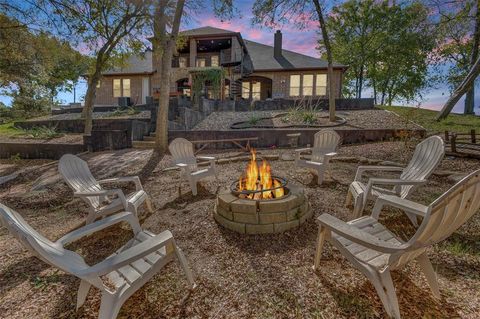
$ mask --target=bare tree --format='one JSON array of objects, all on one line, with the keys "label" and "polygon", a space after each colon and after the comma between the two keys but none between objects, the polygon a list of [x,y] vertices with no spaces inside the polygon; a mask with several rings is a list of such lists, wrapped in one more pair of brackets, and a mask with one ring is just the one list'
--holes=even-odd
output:
[{"label": "bare tree", "polygon": [[329,100],[329,115],[331,121],[335,121],[335,89],[334,85],[332,55],[329,37],[324,18],[325,12],[321,5],[319,0],[256,0],[253,6],[253,22],[264,24],[271,27],[279,23],[283,24],[292,22],[297,25],[300,29],[305,27],[306,23],[312,19],[316,19],[319,23],[320,30],[322,35],[324,46],[328,62],[328,81],[327,81]]}]

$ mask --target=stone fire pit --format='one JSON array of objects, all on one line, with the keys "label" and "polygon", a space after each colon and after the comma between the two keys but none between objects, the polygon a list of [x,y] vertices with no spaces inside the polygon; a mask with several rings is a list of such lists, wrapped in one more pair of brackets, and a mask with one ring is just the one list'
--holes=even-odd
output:
[{"label": "stone fire pit", "polygon": [[307,198],[302,188],[289,182],[286,188],[285,196],[277,199],[243,199],[234,194],[228,189],[223,190],[218,195],[214,211],[214,219],[221,225],[228,229],[244,234],[254,234],[279,233],[297,227],[306,221],[312,214]]}]

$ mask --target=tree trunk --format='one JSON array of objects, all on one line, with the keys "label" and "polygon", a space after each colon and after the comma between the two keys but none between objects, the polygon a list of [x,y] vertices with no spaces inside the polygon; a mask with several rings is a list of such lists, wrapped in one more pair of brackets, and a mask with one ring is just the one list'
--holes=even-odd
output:
[{"label": "tree trunk", "polygon": [[363,86],[363,79],[364,67],[363,64],[360,68],[359,81],[359,87],[358,91],[357,98],[361,98],[362,94]]},{"label": "tree trunk", "polygon": [[476,79],[480,73],[480,58],[478,58],[466,77],[459,86],[458,86],[444,106],[439,112],[436,118],[437,122],[445,118],[446,118],[456,104],[460,99],[469,89],[473,84]]},{"label": "tree trunk", "polygon": [[171,33],[167,40],[165,49],[162,58],[161,81],[157,122],[156,139],[156,147],[159,152],[162,153],[166,152],[168,147],[168,110],[169,102],[170,80],[170,75],[173,52],[175,47],[178,34],[185,1],[186,0],[178,0],[177,3]]},{"label": "tree trunk", "polygon": [[84,135],[90,135],[93,127],[93,111],[96,93],[97,84],[100,78],[101,72],[100,73],[101,67],[100,69],[101,60],[100,62],[101,57],[97,57],[96,66],[94,74],[88,79],[88,85],[86,94],[85,99],[85,103],[84,107],[82,111],[82,118],[85,120]]},{"label": "tree trunk", "polygon": [[334,77],[333,76],[333,61],[330,43],[328,33],[323,15],[322,9],[320,5],[319,0],[313,0],[317,13],[324,43],[327,55],[328,65],[328,69],[327,74],[328,72],[327,86],[329,98],[329,118],[332,123],[336,120],[335,111],[335,88],[333,84]]},{"label": "tree trunk", "polygon": [[[476,0],[476,11],[475,28],[473,38],[472,51],[470,59],[470,65],[474,64],[478,57],[479,50],[480,36],[480,0]],[[466,95],[464,110],[464,114],[474,114],[474,107],[475,87],[475,83],[473,83]]]}]

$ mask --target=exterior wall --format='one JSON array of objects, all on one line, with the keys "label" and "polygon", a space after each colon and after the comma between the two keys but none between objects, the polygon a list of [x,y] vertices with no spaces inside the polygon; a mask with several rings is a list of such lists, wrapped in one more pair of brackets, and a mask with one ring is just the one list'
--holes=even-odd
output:
[{"label": "exterior wall", "polygon": [[[307,74],[325,74],[328,72],[326,70],[298,71],[292,70],[294,71],[265,72],[255,72],[250,75],[251,77],[256,76],[260,76],[268,78],[272,80],[272,98],[298,98],[298,96],[290,96],[289,93],[290,79],[290,75],[301,75],[301,79],[303,79],[302,75]],[[342,71],[338,70],[334,70],[334,77],[335,97],[340,99],[341,95],[342,75],[343,77]],[[328,97],[328,91],[327,94]]]},{"label": "exterior wall", "polygon": [[[130,79],[130,90],[131,94],[130,96],[132,104],[142,104],[143,99],[142,88],[142,82],[144,77],[148,77],[151,83],[151,75],[113,75],[103,76],[100,81],[100,87],[96,89],[96,94],[95,105],[118,105],[118,98],[113,96],[113,79]],[[150,85],[149,92],[151,92],[151,84]]]}]

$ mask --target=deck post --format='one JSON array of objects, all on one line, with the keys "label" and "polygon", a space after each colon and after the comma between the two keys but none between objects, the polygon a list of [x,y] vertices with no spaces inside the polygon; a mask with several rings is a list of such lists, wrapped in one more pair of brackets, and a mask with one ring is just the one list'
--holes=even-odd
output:
[{"label": "deck post", "polygon": [[471,129],[471,141],[474,145],[476,142],[476,133],[475,129]]},{"label": "deck post", "polygon": [[456,150],[456,140],[457,136],[456,133],[452,133],[451,136],[450,145],[451,143],[451,151],[454,153],[458,152]]}]

